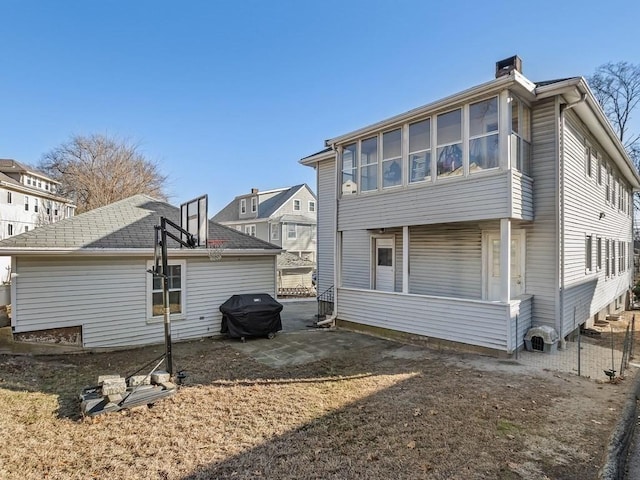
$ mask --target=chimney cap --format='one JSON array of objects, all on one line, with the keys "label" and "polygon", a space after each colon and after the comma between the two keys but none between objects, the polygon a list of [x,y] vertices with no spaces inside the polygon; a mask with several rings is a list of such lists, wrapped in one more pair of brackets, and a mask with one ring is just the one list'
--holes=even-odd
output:
[{"label": "chimney cap", "polygon": [[252,194],[257,194],[259,190],[258,188],[252,188],[251,191]]},{"label": "chimney cap", "polygon": [[495,79],[509,74],[514,70],[519,71],[517,72],[522,73],[522,60],[516,55],[504,59],[496,62]]}]

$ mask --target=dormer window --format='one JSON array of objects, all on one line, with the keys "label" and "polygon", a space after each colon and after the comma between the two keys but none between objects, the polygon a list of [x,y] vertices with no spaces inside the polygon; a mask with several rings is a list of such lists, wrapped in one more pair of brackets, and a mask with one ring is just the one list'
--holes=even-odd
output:
[{"label": "dormer window", "polygon": [[26,183],[27,185],[31,185],[31,178],[30,176],[26,176]]},{"label": "dormer window", "polygon": [[246,214],[246,199],[240,199],[240,214]]},{"label": "dormer window", "polygon": [[251,200],[251,211],[252,213],[256,213],[257,211],[257,206],[258,204],[257,197],[252,197]]}]

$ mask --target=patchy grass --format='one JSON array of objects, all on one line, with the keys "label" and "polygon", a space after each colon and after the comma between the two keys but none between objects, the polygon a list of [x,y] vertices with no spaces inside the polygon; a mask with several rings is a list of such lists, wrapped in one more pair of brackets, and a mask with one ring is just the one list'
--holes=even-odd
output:
[{"label": "patchy grass", "polygon": [[[286,369],[272,369],[247,358],[222,341],[209,340],[173,346],[178,368],[188,370],[189,377],[176,396],[157,403],[151,410],[145,407],[91,418],[80,418],[76,397],[82,387],[94,383],[98,374],[114,373],[129,374],[162,353],[158,347],[106,354],[47,357],[0,357],[0,430],[4,444],[0,452],[0,479],[98,479],[102,478],[155,479],[333,479],[356,478],[379,479],[595,479],[611,430],[622,404],[625,385],[597,385],[586,380],[541,372],[542,378],[452,366],[452,359],[434,352],[419,360],[385,356],[379,347],[346,351],[333,358]],[[485,361],[489,369],[496,359]]]}]

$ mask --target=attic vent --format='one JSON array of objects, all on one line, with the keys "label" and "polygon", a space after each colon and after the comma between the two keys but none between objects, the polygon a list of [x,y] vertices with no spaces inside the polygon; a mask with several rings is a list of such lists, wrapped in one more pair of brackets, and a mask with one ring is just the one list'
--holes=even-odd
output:
[{"label": "attic vent", "polygon": [[522,73],[522,60],[516,55],[497,62],[496,63],[495,79],[509,74],[514,70]]}]

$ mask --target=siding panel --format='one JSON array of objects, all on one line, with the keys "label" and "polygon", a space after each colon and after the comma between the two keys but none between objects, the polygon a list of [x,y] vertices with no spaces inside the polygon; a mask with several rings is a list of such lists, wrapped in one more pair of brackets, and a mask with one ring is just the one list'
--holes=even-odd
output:
[{"label": "siding panel", "polygon": [[335,160],[330,160],[319,163],[317,169],[318,194],[317,215],[318,226],[317,229],[317,259],[318,269],[317,273],[318,279],[318,293],[320,294],[332,286],[334,282],[334,254],[335,232],[334,218],[336,205]]}]

